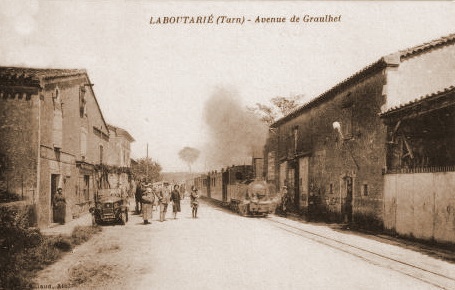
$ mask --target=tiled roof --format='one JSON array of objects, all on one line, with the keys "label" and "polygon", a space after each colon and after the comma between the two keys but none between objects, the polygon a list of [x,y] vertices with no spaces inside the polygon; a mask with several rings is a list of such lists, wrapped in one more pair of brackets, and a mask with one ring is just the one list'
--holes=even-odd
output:
[{"label": "tiled roof", "polygon": [[381,59],[369,65],[343,81],[339,83],[330,89],[326,91],[317,97],[297,108],[293,111],[280,119],[274,122],[270,127],[275,127],[295,117],[304,111],[308,109],[316,106],[343,90],[362,79],[368,75],[387,66],[387,62],[382,57]]},{"label": "tiled roof", "polygon": [[447,94],[452,92],[455,93],[455,86],[451,86],[449,87],[444,89],[436,92],[419,97],[411,101],[404,104],[400,104],[399,106],[395,106],[380,114],[381,117],[397,111],[400,110],[405,109],[412,106],[424,101],[439,97],[439,96]]},{"label": "tiled roof", "polygon": [[399,51],[402,60],[405,59],[418,55],[431,49],[437,48],[443,46],[453,44],[455,43],[455,33],[431,41],[414,47]]},{"label": "tiled roof", "polygon": [[134,142],[135,140],[128,131],[119,127],[115,126],[111,124],[107,124],[108,126],[109,131],[113,130],[114,132],[115,130],[116,134],[125,136],[130,142]]},{"label": "tiled roof", "polygon": [[455,34],[450,34],[450,35],[433,40],[427,43],[403,50],[399,51],[397,54],[392,54],[385,56],[349,77],[317,97],[297,108],[287,115],[274,122],[270,127],[275,127],[295,117],[307,109],[316,106],[346,88],[362,79],[371,73],[389,66],[394,66],[398,65],[396,58],[400,57],[400,61],[415,56],[432,49],[455,43]]},{"label": "tiled roof", "polygon": [[86,70],[82,69],[53,69],[35,68],[13,67],[0,67],[0,82],[6,85],[19,82],[25,84],[33,86],[39,86],[40,81],[48,79],[63,77],[75,76],[83,74],[86,74]]}]

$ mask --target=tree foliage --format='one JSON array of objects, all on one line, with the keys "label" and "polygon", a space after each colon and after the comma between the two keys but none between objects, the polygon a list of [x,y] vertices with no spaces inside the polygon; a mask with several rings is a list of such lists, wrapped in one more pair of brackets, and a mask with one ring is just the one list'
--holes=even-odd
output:
[{"label": "tree foliage", "polygon": [[254,107],[248,107],[248,111],[249,110],[259,116],[260,120],[270,126],[273,123],[280,118],[285,116],[293,111],[298,108],[301,104],[301,100],[303,97],[303,95],[294,95],[289,97],[283,97],[279,96],[275,97],[270,100],[271,105],[267,105],[256,103]]},{"label": "tree foliage", "polygon": [[132,164],[131,169],[134,176],[136,178],[143,180],[145,179],[148,182],[154,182],[160,180],[160,179],[162,168],[160,164],[154,161],[150,158],[142,158],[137,160],[137,163]]},{"label": "tree foliage", "polygon": [[200,152],[198,149],[190,147],[184,147],[184,148],[180,150],[178,154],[180,159],[187,163],[190,173],[191,171],[191,166],[198,158],[200,154]]}]

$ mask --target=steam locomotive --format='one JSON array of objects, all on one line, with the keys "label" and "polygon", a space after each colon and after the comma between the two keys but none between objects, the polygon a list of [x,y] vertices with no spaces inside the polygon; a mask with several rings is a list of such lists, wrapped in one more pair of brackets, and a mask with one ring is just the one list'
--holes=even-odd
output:
[{"label": "steam locomotive", "polygon": [[266,216],[270,213],[274,212],[276,207],[274,186],[254,177],[252,165],[235,165],[219,171],[213,171],[199,176],[194,179],[194,185],[200,190],[200,195],[216,201],[225,206],[229,206],[234,211],[243,216]]}]

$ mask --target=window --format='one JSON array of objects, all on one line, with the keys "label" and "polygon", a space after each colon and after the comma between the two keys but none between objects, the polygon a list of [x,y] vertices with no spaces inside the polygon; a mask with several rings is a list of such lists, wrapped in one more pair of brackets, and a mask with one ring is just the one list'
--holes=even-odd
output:
[{"label": "window", "polygon": [[329,188],[329,194],[333,194],[333,183],[330,183]]},{"label": "window", "polygon": [[62,105],[59,88],[57,87],[53,95],[53,103],[54,107],[53,116],[53,143],[54,149],[57,148],[62,148],[63,135],[63,122]]},{"label": "window", "polygon": [[364,183],[362,187],[363,194],[364,196],[368,196],[369,193],[368,184]]},{"label": "window", "polygon": [[354,100],[352,94],[349,92],[343,99],[341,107],[342,107],[341,114],[342,131],[344,138],[351,138],[353,135],[353,122],[352,120],[353,116]]},{"label": "window", "polygon": [[89,200],[89,196],[90,180],[90,176],[88,175],[84,175],[83,193],[84,200],[87,201]]},{"label": "window", "polygon": [[298,153],[297,152],[298,136],[298,126],[295,126],[293,129],[293,144],[294,154]]},{"label": "window", "polygon": [[79,96],[79,103],[80,117],[83,118],[86,114],[86,102],[87,102],[85,94],[86,92],[86,88],[83,86],[80,87]]},{"label": "window", "polygon": [[99,163],[102,164],[103,162],[103,149],[104,151],[103,145],[99,145]]}]

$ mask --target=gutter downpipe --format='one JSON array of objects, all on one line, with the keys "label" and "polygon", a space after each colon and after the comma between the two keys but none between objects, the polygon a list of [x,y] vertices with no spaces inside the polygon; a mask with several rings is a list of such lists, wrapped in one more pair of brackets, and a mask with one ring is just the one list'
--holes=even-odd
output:
[{"label": "gutter downpipe", "polygon": [[37,150],[38,148],[37,155],[37,179],[36,177],[37,183],[36,189],[37,193],[36,196],[37,200],[34,200],[36,210],[37,222],[39,228],[40,224],[39,225],[40,218],[40,212],[39,208],[40,206],[39,202],[40,198],[40,179],[41,163],[40,159],[41,137],[41,101],[42,97],[41,93],[41,89],[39,89],[37,94],[38,98],[37,97],[38,103],[38,141]]}]

